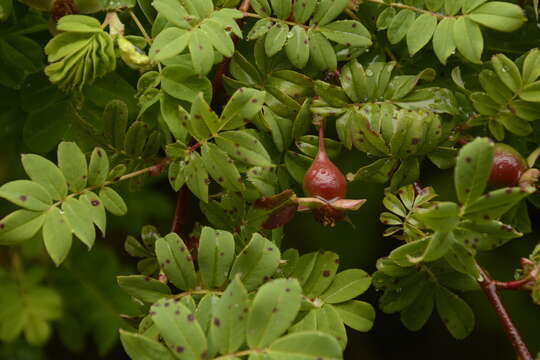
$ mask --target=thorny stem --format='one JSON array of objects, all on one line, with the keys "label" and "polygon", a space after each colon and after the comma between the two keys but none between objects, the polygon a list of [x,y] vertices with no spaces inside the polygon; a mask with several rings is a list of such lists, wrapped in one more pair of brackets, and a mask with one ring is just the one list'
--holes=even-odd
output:
[{"label": "thorny stem", "polygon": [[481,280],[478,282],[492,306],[502,325],[504,330],[511,342],[520,360],[534,360],[522,338],[519,332],[505,308],[498,294],[496,283],[483,268],[477,265],[479,271],[481,275]]},{"label": "thorny stem", "polygon": [[135,13],[130,9],[129,8],[129,13],[132,19],[135,23],[139,29],[145,39],[148,44],[151,44],[153,40],[152,39],[148,34],[140,21],[137,17]]}]

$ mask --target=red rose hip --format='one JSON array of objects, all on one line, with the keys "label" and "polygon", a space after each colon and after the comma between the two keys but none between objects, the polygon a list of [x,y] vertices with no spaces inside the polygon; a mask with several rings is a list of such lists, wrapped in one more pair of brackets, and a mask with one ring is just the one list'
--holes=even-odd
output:
[{"label": "red rose hip", "polygon": [[515,149],[505,144],[500,143],[495,144],[494,153],[491,171],[488,183],[496,188],[517,186],[523,174],[528,168],[526,161],[523,158]]},{"label": "red rose hip", "polygon": [[344,198],[347,191],[347,183],[345,178],[341,171],[331,162],[325,150],[323,125],[321,124],[319,131],[319,147],[318,152],[314,160],[304,177],[303,185],[304,193],[308,196],[318,197],[328,201]]}]

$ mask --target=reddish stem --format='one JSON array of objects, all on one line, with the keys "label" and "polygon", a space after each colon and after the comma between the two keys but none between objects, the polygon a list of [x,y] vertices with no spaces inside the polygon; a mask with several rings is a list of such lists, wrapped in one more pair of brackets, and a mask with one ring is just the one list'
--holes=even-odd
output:
[{"label": "reddish stem", "polygon": [[243,12],[244,14],[248,12],[250,8],[251,2],[250,0],[244,0],[240,7],[239,6],[239,10]]},{"label": "reddish stem", "polygon": [[318,141],[319,147],[319,154],[324,154],[326,153],[325,149],[324,136],[324,122],[321,121],[321,123],[319,129],[319,137]]},{"label": "reddish stem", "polygon": [[198,149],[198,148],[202,146],[202,143],[198,142],[197,143],[188,148],[187,150],[189,153],[193,152]]},{"label": "reddish stem", "polygon": [[[183,185],[177,194],[177,199],[175,212],[171,229],[171,231],[181,236],[182,228],[185,221],[186,206],[187,202],[188,194],[188,189],[186,185]],[[189,243],[188,246],[189,249]]]},{"label": "reddish stem", "polygon": [[494,281],[494,283],[496,287],[501,289],[516,290],[521,290],[527,285],[534,281],[535,279],[530,273],[528,276],[522,279],[513,281],[503,282],[498,281]]},{"label": "reddish stem", "polygon": [[479,283],[498,317],[502,325],[504,330],[511,342],[518,357],[522,360],[534,360],[522,338],[519,332],[505,308],[498,294],[497,289],[496,282],[489,276],[485,270],[478,266],[482,279]]}]

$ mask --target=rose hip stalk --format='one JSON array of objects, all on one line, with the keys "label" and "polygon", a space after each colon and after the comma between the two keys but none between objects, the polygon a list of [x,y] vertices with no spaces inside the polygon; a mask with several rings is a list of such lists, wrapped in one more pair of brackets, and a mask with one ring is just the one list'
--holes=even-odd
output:
[{"label": "rose hip stalk", "polygon": [[347,191],[347,183],[343,174],[332,162],[326,153],[324,141],[324,127],[322,123],[319,130],[319,147],[318,152],[312,164],[305,174],[303,188],[306,195],[321,198],[327,201],[332,201],[344,198]]}]

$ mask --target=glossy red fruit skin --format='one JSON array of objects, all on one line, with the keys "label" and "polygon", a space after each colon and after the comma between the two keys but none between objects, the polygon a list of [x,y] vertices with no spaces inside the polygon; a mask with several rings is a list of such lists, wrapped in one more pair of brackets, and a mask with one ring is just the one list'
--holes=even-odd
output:
[{"label": "glossy red fruit skin", "polygon": [[343,174],[331,161],[328,157],[324,147],[324,140],[323,127],[321,126],[319,133],[319,150],[314,160],[304,177],[303,188],[306,195],[309,196],[318,197],[328,201],[344,198],[347,191],[347,183]]},{"label": "glossy red fruit skin", "polygon": [[492,166],[490,176],[488,181],[490,185],[496,188],[519,186],[519,179],[528,168],[526,161],[523,158],[515,149],[505,144],[495,144]]}]

